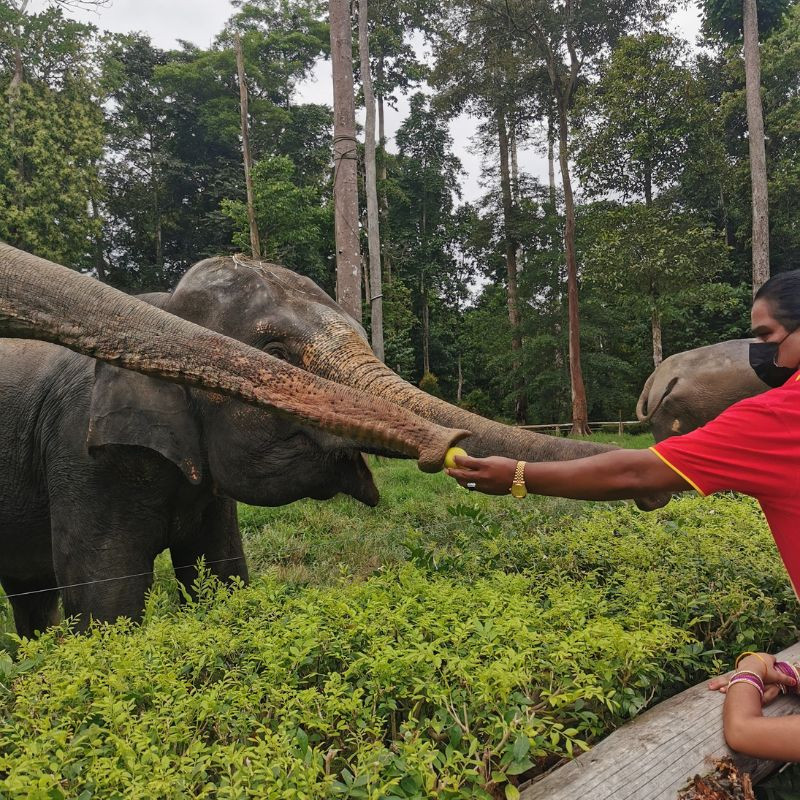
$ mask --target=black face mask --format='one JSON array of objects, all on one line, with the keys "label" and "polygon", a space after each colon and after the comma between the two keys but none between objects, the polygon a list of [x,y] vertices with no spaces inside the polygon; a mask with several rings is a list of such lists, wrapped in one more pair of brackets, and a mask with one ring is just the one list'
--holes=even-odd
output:
[{"label": "black face mask", "polygon": [[749,345],[749,359],[750,365],[760,380],[772,388],[776,388],[783,385],[797,370],[793,368],[778,366],[775,362],[781,342],[756,342]]}]

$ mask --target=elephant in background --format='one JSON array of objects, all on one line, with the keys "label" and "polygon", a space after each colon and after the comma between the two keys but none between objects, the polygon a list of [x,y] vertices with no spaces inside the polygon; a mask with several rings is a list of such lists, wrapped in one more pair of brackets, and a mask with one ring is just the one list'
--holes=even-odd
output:
[{"label": "elephant in background", "polygon": [[656,442],[672,436],[685,434],[703,425],[740,400],[766,391],[769,387],[758,378],[749,363],[749,346],[753,339],[739,339],[726,341],[674,354],[663,361],[651,374],[644,385],[637,404],[636,413],[639,421],[650,425]]}]

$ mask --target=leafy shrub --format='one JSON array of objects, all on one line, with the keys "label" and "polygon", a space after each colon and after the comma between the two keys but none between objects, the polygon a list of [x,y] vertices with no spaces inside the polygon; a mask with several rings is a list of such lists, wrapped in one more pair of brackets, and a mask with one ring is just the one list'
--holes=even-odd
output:
[{"label": "leafy shrub", "polygon": [[539,503],[496,505],[494,514],[481,507],[485,500],[468,496],[469,504],[451,505],[444,524],[406,529],[406,563],[384,568],[368,580],[306,587],[263,576],[254,585],[231,592],[208,579],[201,580],[199,600],[179,609],[172,594],[158,587],[150,596],[144,624],[97,625],[86,636],[67,636],[66,625],[20,647],[16,661],[0,654],[0,797],[206,797],[515,797],[518,778],[581,750],[652,702],[715,670],[742,648],[776,648],[796,637],[796,603],[756,504],[740,498],[682,499],[649,516],[625,505],[596,505],[590,516],[554,520]]}]

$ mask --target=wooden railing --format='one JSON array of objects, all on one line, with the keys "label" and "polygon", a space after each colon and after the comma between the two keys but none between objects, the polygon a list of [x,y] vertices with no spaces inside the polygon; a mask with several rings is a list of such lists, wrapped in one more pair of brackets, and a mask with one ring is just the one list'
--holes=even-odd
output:
[{"label": "wooden railing", "polygon": [[[624,434],[625,426],[640,426],[643,424],[637,420],[619,420],[617,421],[611,421],[589,422],[590,431],[597,432],[609,428],[620,435]],[[524,425],[516,426],[521,429],[545,432],[553,431],[557,435],[561,435],[562,432],[567,433],[572,429],[572,422],[566,423],[554,423],[531,425]]]}]

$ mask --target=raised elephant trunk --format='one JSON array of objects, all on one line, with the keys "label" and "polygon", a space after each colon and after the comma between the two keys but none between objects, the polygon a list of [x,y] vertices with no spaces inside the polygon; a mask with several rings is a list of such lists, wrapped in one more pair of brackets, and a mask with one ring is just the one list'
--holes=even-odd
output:
[{"label": "raised elephant trunk", "polygon": [[375,358],[368,344],[336,312],[331,312],[322,330],[309,340],[302,355],[304,367],[313,373],[360,390],[374,397],[387,400],[437,424],[470,430],[471,434],[460,443],[470,454],[478,457],[498,455],[529,461],[566,460],[589,456],[615,448],[610,446],[553,437],[498,423],[462,409],[432,396],[407,382]]},{"label": "raised elephant trunk", "polygon": [[464,436],[466,431],[448,429],[421,419],[406,409],[304,372],[249,346],[182,319],[129,296],[88,277],[0,242],[0,336],[45,340],[123,368],[225,394],[343,436],[365,446],[382,447],[417,458],[420,468],[428,472],[441,468],[447,447]]},{"label": "raised elephant trunk", "polygon": [[[466,429],[472,432],[460,442],[470,455],[477,457],[496,455],[532,462],[569,460],[586,457],[618,448],[613,446],[553,437],[494,422],[434,397],[405,381],[375,358],[369,346],[341,316],[340,311],[325,312],[325,324],[308,339],[302,353],[302,367],[312,372],[395,404],[440,425]],[[671,494],[660,494],[637,499],[636,504],[644,510],[654,510],[669,502]]]},{"label": "raised elephant trunk", "polygon": [[655,408],[650,408],[650,394],[655,377],[655,371],[648,378],[639,396],[636,407],[636,415],[638,421],[644,423],[648,422]]}]

